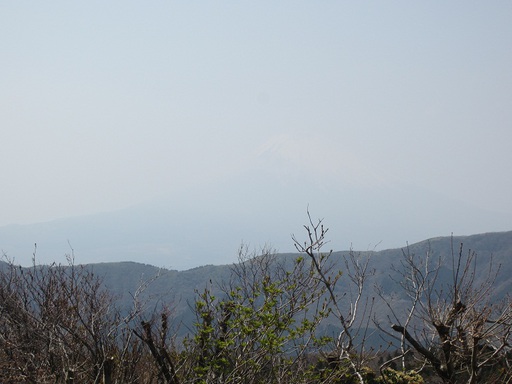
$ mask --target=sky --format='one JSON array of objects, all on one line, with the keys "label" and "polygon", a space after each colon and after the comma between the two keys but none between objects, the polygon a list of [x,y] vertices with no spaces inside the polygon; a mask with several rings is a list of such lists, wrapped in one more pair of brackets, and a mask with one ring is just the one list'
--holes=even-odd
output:
[{"label": "sky", "polygon": [[[271,204],[272,192],[261,193],[277,182],[291,187],[284,192],[295,204],[292,220],[305,217],[306,207],[319,207],[317,214],[328,219],[343,212],[343,222],[360,221],[362,212],[381,219],[403,200],[403,209],[415,212],[409,225],[389,220],[385,226],[409,231],[395,239],[387,233],[367,233],[367,242],[388,240],[388,244],[457,232],[481,232],[512,229],[511,177],[512,151],[512,3],[501,1],[358,2],[338,1],[93,1],[5,2],[0,3],[0,138],[1,152],[0,225],[33,223],[119,210],[160,201],[183,208],[215,203],[218,215],[228,216],[248,204],[260,207],[246,218],[262,224],[271,217],[291,213]],[[449,204],[464,206],[468,216],[448,221],[451,228],[437,227]],[[211,190],[237,190],[241,194],[221,192],[210,202]],[[401,197],[390,205],[392,195]],[[294,228],[282,230],[288,236]]]}]

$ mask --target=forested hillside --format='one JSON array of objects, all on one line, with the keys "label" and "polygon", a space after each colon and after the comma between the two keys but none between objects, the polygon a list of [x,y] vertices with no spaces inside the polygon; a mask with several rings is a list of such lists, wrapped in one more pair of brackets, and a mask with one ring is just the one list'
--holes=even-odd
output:
[{"label": "forested hillside", "polygon": [[0,339],[1,349],[0,378],[1,382],[194,383],[413,383],[430,382],[465,383],[508,382],[512,377],[509,342],[512,329],[512,310],[508,295],[512,282],[512,232],[493,233],[462,237],[435,238],[395,250],[331,252],[328,248],[328,232],[320,222],[309,222],[304,239],[295,239],[297,254],[276,254],[270,250],[253,253],[241,248],[237,264],[220,266],[209,265],[185,271],[174,271],[131,262],[79,265],[71,256],[67,265],[47,265],[22,268],[7,260],[0,268]]},{"label": "forested hillside", "polygon": [[[485,270],[491,260],[496,268],[500,269],[495,282],[495,296],[500,297],[508,293],[512,286],[512,232],[478,234],[470,236],[442,237],[427,240],[398,249],[392,249],[375,252],[371,251],[354,251],[353,253],[362,258],[370,257],[369,269],[374,269],[375,273],[371,277],[368,286],[379,285],[389,294],[403,294],[396,282],[397,276],[392,267],[399,267],[403,259],[404,251],[423,257],[428,251],[432,259],[442,257],[447,271],[451,270],[450,259],[451,252],[458,253],[461,243],[464,247],[463,253],[475,252],[477,256],[475,265],[479,271]],[[104,263],[88,265],[97,275],[102,277],[106,286],[120,299],[123,307],[129,307],[131,303],[131,295],[143,281],[159,275],[159,277],[147,287],[146,294],[152,297],[165,297],[172,303],[177,317],[190,311],[188,304],[194,300],[196,290],[203,290],[208,286],[215,286],[229,279],[232,265],[208,265],[184,271],[169,270],[138,263],[122,262],[120,263]],[[343,272],[345,268],[344,257],[349,255],[351,251],[338,251],[331,254],[332,267]],[[348,280],[342,277],[337,288],[339,295],[346,291]],[[277,254],[278,259],[294,260],[299,254]]]}]

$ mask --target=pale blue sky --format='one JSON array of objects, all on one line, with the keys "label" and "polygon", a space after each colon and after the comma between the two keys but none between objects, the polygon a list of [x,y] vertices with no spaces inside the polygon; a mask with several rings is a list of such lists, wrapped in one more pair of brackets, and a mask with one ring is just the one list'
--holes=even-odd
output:
[{"label": "pale blue sky", "polygon": [[[7,1],[0,3],[0,133],[1,153],[0,224],[28,223],[113,210],[166,198],[179,206],[194,206],[196,201],[206,201],[211,186],[242,183],[254,172],[273,175],[284,183],[304,180],[304,190],[313,184],[320,188],[295,198],[301,212],[318,198],[335,212],[347,211],[346,222],[371,205],[372,215],[389,215],[387,201],[367,201],[364,193],[393,195],[393,191],[423,191],[426,196],[411,199],[407,209],[414,209],[416,223],[409,225],[418,240],[431,235],[437,222],[422,223],[421,215],[430,215],[437,200],[428,201],[431,194],[476,210],[471,222],[458,227],[455,219],[438,231],[475,232],[512,229],[507,220],[512,217],[512,149],[512,3],[472,1],[402,1],[370,2],[326,1],[127,1],[45,2]],[[318,195],[321,188],[342,191],[348,186],[364,192],[331,199]],[[222,213],[244,204],[232,197],[215,201]],[[493,225],[478,224],[479,211],[497,215]],[[380,233],[368,233],[368,242],[383,240]],[[329,220],[329,209],[324,208],[319,214]],[[258,187],[250,189],[258,202]],[[277,212],[270,206],[266,218]]]}]

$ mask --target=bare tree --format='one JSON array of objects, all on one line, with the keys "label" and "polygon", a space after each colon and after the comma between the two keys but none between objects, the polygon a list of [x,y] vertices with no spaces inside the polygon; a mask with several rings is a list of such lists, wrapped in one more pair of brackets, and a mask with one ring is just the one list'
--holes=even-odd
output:
[{"label": "bare tree", "polygon": [[486,263],[478,264],[476,254],[470,251],[465,254],[462,243],[457,254],[452,245],[450,278],[446,280],[439,276],[447,273],[446,264],[440,257],[433,259],[430,249],[423,258],[410,253],[409,249],[403,252],[404,258],[399,271],[400,280],[399,284],[410,301],[409,309],[405,316],[398,314],[390,304],[389,308],[393,319],[391,328],[400,341],[403,355],[409,345],[422,360],[422,364],[430,366],[437,377],[444,383],[509,383],[512,379],[512,371],[510,367],[510,337],[512,326],[512,307],[508,298],[500,299],[493,297],[493,285],[500,268],[493,267],[492,256]]},{"label": "bare tree", "polygon": [[135,312],[122,316],[120,310],[116,308],[113,296],[106,290],[100,277],[96,276],[92,270],[85,267],[74,265],[74,256],[68,256],[68,265],[37,265],[34,252],[33,265],[29,268],[22,268],[9,261],[0,271],[0,353],[3,363],[0,368],[0,382],[67,383],[85,382],[110,384],[131,382],[135,377],[135,370],[125,368],[130,365],[135,367],[141,360],[141,349],[134,343],[129,323]]},{"label": "bare tree", "polygon": [[343,264],[345,268],[345,273],[348,278],[347,285],[349,293],[342,299],[337,295],[336,287],[342,275],[341,269],[332,273],[333,262],[331,249],[328,253],[321,252],[327,241],[326,236],[329,229],[324,227],[322,220],[313,221],[308,210],[309,224],[304,226],[307,234],[307,240],[302,242],[292,236],[296,248],[299,252],[307,255],[312,265],[316,278],[324,287],[328,296],[328,306],[336,318],[341,329],[336,339],[335,346],[338,361],[347,364],[354,375],[361,384],[365,382],[366,363],[373,357],[373,351],[366,350],[366,342],[369,335],[369,324],[373,307],[373,299],[367,296],[365,290],[368,279],[375,272],[369,268],[370,258],[350,251],[348,256],[343,256]]}]

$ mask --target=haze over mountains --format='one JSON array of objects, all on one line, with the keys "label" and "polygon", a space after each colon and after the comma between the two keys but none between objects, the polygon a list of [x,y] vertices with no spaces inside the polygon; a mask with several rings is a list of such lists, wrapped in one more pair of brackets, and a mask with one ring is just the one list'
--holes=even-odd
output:
[{"label": "haze over mountains", "polygon": [[[377,174],[364,180],[356,179],[356,174],[365,164],[347,152],[344,164],[329,162],[330,155],[338,149],[325,142],[278,136],[260,149],[249,168],[216,182],[200,183],[193,188],[184,189],[170,197],[116,211],[86,216],[65,218],[48,222],[0,227],[0,250],[23,265],[29,265],[37,242],[37,261],[41,263],[62,262],[73,248],[78,263],[133,261],[182,270],[208,264],[224,264],[236,261],[238,247],[243,243],[256,250],[266,245],[280,252],[294,252],[291,234],[300,239],[303,234],[302,225],[306,223],[308,206],[314,220],[322,218],[329,231],[330,248],[337,251],[351,249],[360,250],[397,248],[427,238],[439,236],[459,235],[508,230],[510,219],[506,213],[490,212],[411,185],[405,185]],[[373,175],[365,170],[364,175]]]},{"label": "haze over mountains", "polygon": [[[168,198],[116,211],[86,216],[65,218],[48,222],[0,227],[0,249],[22,265],[30,265],[36,242],[38,263],[63,262],[64,255],[74,250],[77,263],[133,261],[182,270],[208,264],[223,264],[235,262],[240,244],[244,243],[255,249],[268,245],[281,252],[294,252],[291,234],[300,239],[304,233],[302,225],[306,223],[308,206],[314,220],[322,217],[329,230],[330,247],[335,251],[351,249],[359,250],[396,248],[431,237],[510,230],[508,214],[490,212],[455,201],[427,190],[375,179],[373,188],[361,187],[331,169],[332,173],[322,171],[321,164],[313,164],[311,169],[302,173],[288,172],[289,159],[283,160],[283,155],[274,149],[262,153],[258,161],[275,164],[273,168],[256,164],[248,171],[215,183],[203,184]],[[300,161],[309,161],[305,154]]]}]

